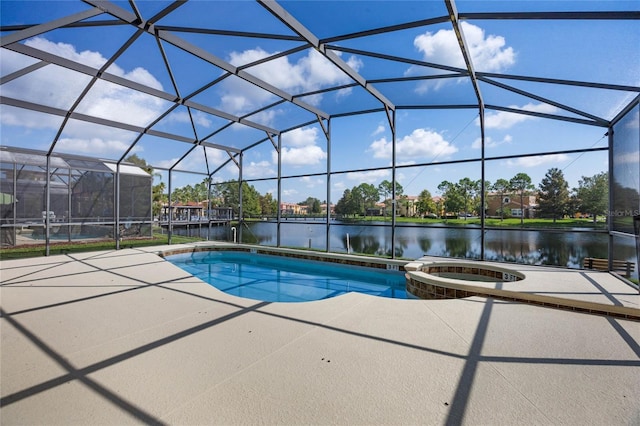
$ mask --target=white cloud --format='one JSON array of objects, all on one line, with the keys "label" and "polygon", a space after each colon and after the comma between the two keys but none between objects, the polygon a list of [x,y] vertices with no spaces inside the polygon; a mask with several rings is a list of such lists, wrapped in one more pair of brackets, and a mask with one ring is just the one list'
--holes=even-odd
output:
[{"label": "white cloud", "polygon": [[272,125],[275,119],[278,115],[282,115],[284,113],[281,109],[275,110],[271,109],[266,111],[261,111],[246,118],[253,122],[261,124],[268,126]]},{"label": "white cloud", "polygon": [[[72,119],[68,121],[65,127],[57,146],[64,149],[68,152],[79,153],[100,154],[106,156],[118,157],[124,153],[137,136],[137,133],[131,132],[124,130]],[[137,145],[134,149],[141,150]]]},{"label": "white cloud", "polygon": [[[311,49],[306,57],[304,57],[297,63],[301,66],[303,77],[306,81],[303,86],[307,91],[312,90],[316,90],[329,85],[344,84],[351,81],[346,74],[327,59],[315,50]],[[356,71],[360,70],[362,66],[362,62],[358,59],[352,56],[346,62],[350,67]]]},{"label": "white cloud", "polygon": [[[319,163],[327,158],[327,154],[321,147],[317,145],[318,133],[318,129],[314,127],[310,128],[299,128],[282,134],[282,163],[294,166],[314,165]],[[277,154],[274,150],[272,153],[272,163],[277,165]]]},{"label": "white cloud", "polygon": [[640,113],[637,108],[629,115],[633,118],[627,119],[628,120],[625,126],[626,128],[631,129],[638,129],[640,126]]},{"label": "white cloud", "polygon": [[130,89],[107,82],[102,81],[98,81],[81,102],[77,109],[77,112],[93,116],[135,125],[141,127],[145,127],[158,117],[169,106],[168,102],[152,96]]},{"label": "white cloud", "polygon": [[[209,165],[222,163],[228,158],[224,152],[220,150],[208,147],[206,149],[207,157],[207,161],[201,148],[197,148],[193,151],[176,166],[177,170],[186,170],[191,171],[206,172],[206,162],[208,161]],[[168,168],[173,167],[180,157],[175,157],[170,159],[157,162],[150,161],[150,164],[162,168]],[[189,146],[185,144],[185,151]],[[229,169],[230,165],[225,168]]]},{"label": "white cloud", "polygon": [[351,172],[346,174],[347,179],[358,182],[363,183],[368,183],[370,184],[379,183],[381,179],[390,177],[390,171],[387,169],[383,170],[378,170],[358,172]]},{"label": "white cloud", "polygon": [[508,160],[506,163],[508,167],[513,168],[515,167],[520,168],[530,168],[539,166],[547,164],[559,164],[564,163],[569,160],[569,156],[565,154],[551,154],[547,155],[528,157],[524,157],[513,160]]},{"label": "white cloud", "polygon": [[[222,150],[210,147],[205,147],[207,159],[210,165],[215,165],[220,164],[228,160],[228,155]],[[204,154],[203,157],[204,159]]]},{"label": "white cloud", "polygon": [[[418,128],[408,135],[396,141],[396,160],[409,160],[414,161],[421,158],[431,158],[437,156],[449,156],[459,150],[449,142],[444,139],[442,135],[429,129]],[[373,142],[368,150],[373,151],[374,158],[391,159],[391,154],[392,142],[388,141],[384,137]]]},{"label": "white cloud", "polygon": [[232,179],[237,180],[239,177],[239,170],[235,163],[233,162],[228,162],[219,172],[224,178],[224,180],[230,180]]},{"label": "white cloud", "polygon": [[[205,113],[196,110],[192,110],[192,116],[195,123],[202,127],[206,128],[210,128],[212,124],[211,119]],[[170,122],[186,123],[190,123],[189,114],[185,111],[180,111],[169,115],[166,119]]]},{"label": "white cloud", "polygon": [[326,154],[319,146],[306,146],[308,147],[292,148],[287,148],[283,147],[282,152],[282,163],[296,166],[313,165],[318,164],[321,160],[326,159]]},{"label": "white cloud", "polygon": [[283,198],[292,198],[298,194],[299,192],[295,189],[284,189],[286,190],[282,190],[282,194]]},{"label": "white cloud", "polygon": [[190,121],[188,113],[185,111],[178,111],[180,112],[175,112],[171,114],[167,117],[167,121],[172,122],[185,123],[189,123]]},{"label": "white cloud", "polygon": [[[99,81],[92,88],[76,110],[80,113],[139,126],[147,126],[169,106],[166,101],[127,88],[103,81]],[[3,85],[2,92],[6,96],[43,104],[65,110],[69,108],[89,82],[91,77],[54,65],[49,65],[41,69],[21,77]],[[99,153],[106,156],[122,154],[124,147],[128,147],[131,140],[131,133],[88,123],[73,123],[73,119],[64,130],[63,138],[58,142],[62,148],[77,153]],[[86,50],[78,51],[73,44],[52,42],[40,36],[25,41],[25,45],[98,69],[108,61],[100,52]],[[61,120],[56,117],[50,118],[24,110],[12,109],[8,116],[2,115],[2,124],[18,125],[24,128],[44,128],[57,129]],[[109,67],[108,73],[143,84],[162,91],[162,85],[151,73],[139,67],[127,72],[114,63]],[[28,63],[23,55],[3,53],[3,61],[10,61],[2,68],[12,69]],[[41,120],[33,120],[39,116]]]},{"label": "white cloud", "polygon": [[[469,48],[475,69],[487,72],[496,72],[504,70],[515,63],[515,53],[512,47],[506,47],[505,37],[494,35],[486,35],[482,28],[462,21],[461,28]],[[418,36],[414,40],[414,45],[423,55],[425,61],[437,63],[467,69],[457,39],[453,30],[446,30],[442,29],[435,33],[427,32]]]},{"label": "white cloud", "polygon": [[206,114],[199,111],[192,111],[192,115],[195,122],[197,124],[205,128],[210,128],[212,124],[211,120],[210,119]]},{"label": "white cloud", "polygon": [[179,157],[175,157],[170,159],[160,161],[156,163],[151,163],[154,165],[160,168],[168,168],[166,169],[173,167],[175,164],[179,159]]},{"label": "white cloud", "polygon": [[[349,67],[356,71],[358,71],[363,67],[363,63],[360,59],[355,56],[351,56],[346,62]],[[338,56],[341,56],[341,52],[333,52],[338,54]]]},{"label": "white cloud", "polygon": [[152,88],[159,90],[163,90],[162,84],[148,71],[145,68],[139,67],[134,68],[131,72],[125,72],[118,66],[114,62],[107,70],[108,73],[114,74],[139,83]]},{"label": "white cloud", "polygon": [[[505,38],[497,35],[487,35],[483,29],[475,25],[463,21],[461,25],[464,36],[469,48],[473,64],[476,70],[488,72],[500,72],[512,66],[515,62],[516,55],[512,47],[507,47]],[[422,53],[424,61],[465,69],[466,67],[455,33],[452,29],[448,30],[442,29],[435,33],[427,32],[418,36],[414,40],[414,46]],[[446,85],[459,79],[444,79],[420,82],[415,90],[422,94],[431,89],[437,90]],[[406,71],[404,75],[419,75],[432,74],[433,70],[424,67],[412,66]]]},{"label": "white cloud", "polygon": [[108,61],[98,52],[86,50],[81,52],[78,52],[75,47],[71,44],[61,42],[57,43],[52,42],[42,37],[35,37],[24,42],[26,45],[43,51],[55,54],[73,61],[87,65],[94,68],[100,68]]},{"label": "white cloud", "polygon": [[4,48],[0,50],[0,75],[5,76],[9,74],[17,71],[38,62],[38,60]]},{"label": "white cloud", "polygon": [[324,187],[326,184],[325,180],[315,177],[308,176],[300,177],[300,181],[304,184],[305,187],[310,188],[315,188],[319,186],[320,186]]},{"label": "white cloud", "polygon": [[252,111],[257,109],[277,97],[268,92],[235,76],[231,76],[220,83],[220,87],[223,92],[221,98],[220,109],[236,115],[244,115]]},{"label": "white cloud", "polygon": [[631,151],[633,152],[619,153],[615,153],[613,162],[617,165],[628,164],[635,165],[640,157],[640,151]]},{"label": "white cloud", "polygon": [[[72,138],[61,138],[57,143],[57,148],[63,151],[72,152],[86,152],[95,155],[106,155],[116,153],[122,154],[129,148],[130,144],[119,140],[107,140],[95,137],[97,138],[86,139]],[[142,148],[137,146],[130,152],[133,153],[142,151]]]},{"label": "white cloud", "polygon": [[[512,142],[512,136],[506,134],[502,141],[495,141],[489,136],[485,136],[485,148],[494,148],[503,144],[508,144]],[[472,149],[481,149],[481,138],[477,138],[472,144]]]},{"label": "white cloud", "polygon": [[310,128],[298,128],[282,134],[282,142],[283,146],[294,147],[301,147],[311,145],[315,145],[317,141],[318,137],[318,130],[315,126]]},{"label": "white cloud", "polygon": [[[283,89],[287,88],[303,86],[305,83],[303,73],[299,65],[290,63],[287,57],[280,57],[267,62],[247,69],[247,72],[275,86]],[[277,52],[269,53],[259,47],[255,49],[251,49],[240,52],[232,52],[229,57],[229,61],[232,65],[237,66],[250,63],[261,60]]]},{"label": "white cloud", "polygon": [[243,176],[247,178],[257,178],[275,176],[277,175],[277,172],[273,169],[268,161],[262,161],[258,162],[251,162],[248,164],[243,164]]},{"label": "white cloud", "polygon": [[[27,129],[57,129],[62,123],[63,117],[56,116],[18,108],[6,105],[0,105],[0,123],[4,126],[18,126]],[[7,95],[6,94],[3,90],[3,95]]]},{"label": "white cloud", "polygon": [[[245,69],[248,73],[288,93],[296,94],[318,90],[330,86],[345,84],[351,82],[350,78],[323,56],[311,48],[307,55],[302,57],[295,62],[291,62],[288,57],[282,57]],[[220,85],[223,91],[221,107],[232,114],[243,115],[262,106],[277,98],[269,92],[261,89],[236,77],[231,77],[224,80]],[[278,52],[268,52],[258,47],[240,52],[232,52],[229,57],[229,62],[236,66],[258,61]],[[353,56],[347,59],[347,64],[357,71],[362,67],[362,62]],[[315,95],[303,98],[305,102],[316,105],[322,100],[322,95]],[[339,100],[351,94],[351,88],[339,90],[336,95]],[[262,121],[263,125],[271,123]]]},{"label": "white cloud", "polygon": [[353,91],[353,87],[347,87],[349,88],[344,88],[337,91],[335,97],[337,101],[341,101],[343,99],[347,98]]},{"label": "white cloud", "polygon": [[[530,115],[501,111],[496,113],[490,113],[485,115],[485,128],[490,129],[508,129],[519,123],[530,120],[536,119],[537,117]],[[521,107],[514,105],[510,106],[510,108],[519,109],[525,111],[535,112],[549,114],[555,113],[558,109],[554,106],[547,104],[533,104],[529,103]],[[480,125],[479,118],[476,121],[476,125]]]},{"label": "white cloud", "polygon": [[474,66],[476,70],[488,72],[496,72],[504,70],[515,63],[515,53],[512,47],[506,47],[505,37],[493,35],[485,36],[485,32],[482,28],[466,22],[462,22],[461,26],[465,39],[469,46]]},{"label": "white cloud", "polygon": [[[89,76],[77,73],[73,71],[53,65],[48,65],[2,85],[2,92],[3,96],[24,100],[30,102],[37,103],[65,110],[71,107],[91,79]],[[10,60],[17,59],[11,55]]]},{"label": "white cloud", "polygon": [[379,124],[377,128],[371,133],[371,136],[375,136],[379,134],[384,133],[386,129],[384,125],[380,124]]},{"label": "white cloud", "polygon": [[[60,56],[75,62],[99,69],[108,61],[101,53],[87,50],[78,52],[73,45],[65,43],[54,43],[42,37],[36,37],[26,41],[25,44],[30,47]],[[114,62],[109,67],[106,72],[150,87],[159,90],[163,89],[162,85],[150,72],[143,68],[137,67],[130,71],[126,72]]]},{"label": "white cloud", "polygon": [[313,94],[308,96],[300,97],[299,99],[307,104],[316,106],[319,105],[323,98],[323,94]]}]

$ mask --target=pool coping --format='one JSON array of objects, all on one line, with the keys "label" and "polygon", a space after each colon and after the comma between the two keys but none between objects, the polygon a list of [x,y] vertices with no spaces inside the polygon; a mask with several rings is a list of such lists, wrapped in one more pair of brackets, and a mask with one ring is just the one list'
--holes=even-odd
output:
[{"label": "pool coping", "polygon": [[262,254],[278,254],[279,256],[286,257],[309,260],[319,260],[339,264],[379,269],[390,271],[402,271],[404,266],[412,261],[409,260],[403,260],[369,257],[338,253],[318,252],[294,249],[274,247],[259,246],[246,244],[232,244],[216,243],[214,244],[200,244],[193,246],[181,247],[173,249],[169,248],[158,251],[157,254],[163,258],[167,256],[192,252],[215,251],[235,251]]}]

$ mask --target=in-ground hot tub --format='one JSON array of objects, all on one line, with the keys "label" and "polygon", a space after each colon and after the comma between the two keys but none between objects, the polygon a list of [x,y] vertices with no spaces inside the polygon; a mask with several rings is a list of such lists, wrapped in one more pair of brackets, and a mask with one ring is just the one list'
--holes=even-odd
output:
[{"label": "in-ground hot tub", "polygon": [[444,262],[412,262],[404,266],[407,273],[406,278],[406,291],[416,297],[422,299],[443,299],[467,297],[477,295],[477,286],[482,284],[496,283],[495,288],[500,288],[501,283],[518,281],[524,279],[525,275],[518,271],[494,265],[485,264],[478,262],[466,262],[462,261]]}]

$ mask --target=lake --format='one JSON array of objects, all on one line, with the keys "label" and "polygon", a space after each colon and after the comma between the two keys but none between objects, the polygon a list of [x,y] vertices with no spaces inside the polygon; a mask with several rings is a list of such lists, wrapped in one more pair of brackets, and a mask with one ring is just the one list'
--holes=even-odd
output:
[{"label": "lake", "polygon": [[[485,231],[485,259],[507,262],[580,268],[584,257],[608,258],[608,234],[589,230],[552,230],[490,229]],[[481,254],[481,229],[477,227],[449,227],[442,225],[414,225],[404,223],[396,225],[395,240],[395,254],[397,258],[415,259],[425,255],[458,258],[479,259]],[[332,221],[329,234],[330,252],[355,253],[379,256],[390,256],[392,235],[390,222],[369,222],[365,225]],[[285,220],[280,223],[281,233],[280,245],[284,247],[321,249],[326,250],[327,233],[325,224],[308,221]],[[277,246],[277,223],[268,221],[246,223],[241,230],[236,230],[237,239],[241,233],[243,243]],[[213,226],[208,234],[207,226],[200,228],[192,227],[188,230],[184,228],[174,228],[174,234],[198,236],[212,240],[233,241],[233,231],[227,226]],[[632,239],[628,245],[617,245],[617,258],[635,262],[635,248]]]}]

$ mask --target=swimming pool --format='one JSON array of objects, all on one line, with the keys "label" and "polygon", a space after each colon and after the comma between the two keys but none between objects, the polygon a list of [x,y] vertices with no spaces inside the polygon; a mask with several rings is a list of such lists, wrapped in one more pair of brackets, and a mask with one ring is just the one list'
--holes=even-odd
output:
[{"label": "swimming pool", "polygon": [[229,251],[203,251],[169,255],[166,260],[226,293],[241,297],[271,302],[298,302],[318,300],[333,297],[350,292],[356,292],[385,297],[407,299],[405,276],[402,272],[390,271],[309,260],[295,259],[274,255]]}]

